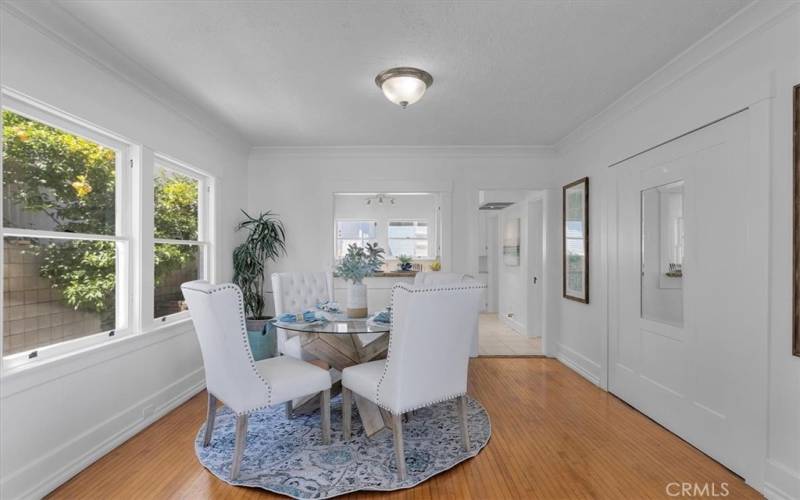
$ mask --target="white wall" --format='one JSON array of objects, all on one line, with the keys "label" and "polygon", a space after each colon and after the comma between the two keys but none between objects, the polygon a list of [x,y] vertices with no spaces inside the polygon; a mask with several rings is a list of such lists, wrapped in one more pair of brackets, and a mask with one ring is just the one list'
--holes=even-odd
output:
[{"label": "white wall", "polygon": [[769,336],[768,439],[764,483],[754,485],[772,498],[800,498],[800,359],[791,355],[792,178],[791,141],[791,94],[793,85],[800,83],[800,16],[798,3],[762,2],[754,5],[632,91],[605,112],[586,123],[560,145],[564,169],[559,175],[560,184],[588,175],[590,179],[591,303],[586,305],[560,299],[559,321],[561,326],[558,350],[560,359],[603,387],[607,383],[606,360],[607,319],[606,274],[605,207],[613,177],[609,165],[624,158],[748,106],[764,115],[764,121],[752,129],[751,141],[766,140],[766,156],[753,158],[753,168],[771,169],[771,196],[768,201],[771,210],[769,318],[764,324]]},{"label": "white wall", "polygon": [[535,148],[354,148],[305,149],[259,148],[253,150],[249,164],[249,211],[254,212],[272,210],[280,215],[287,227],[287,246],[288,256],[269,266],[269,271],[331,269],[333,252],[322,250],[332,248],[333,192],[437,192],[442,194],[444,228],[442,237],[444,249],[442,258],[443,269],[467,273],[477,276],[479,236],[478,229],[478,192],[483,189],[539,189],[552,187],[557,161],[549,151]]},{"label": "white wall", "polygon": [[[190,323],[184,322],[162,330],[111,341],[78,356],[55,359],[4,377],[0,389],[0,498],[40,497],[205,386],[198,346]],[[217,250],[220,280],[231,276],[230,253],[237,239],[232,229],[239,217],[238,209],[246,207],[245,177],[248,148],[229,139],[221,140],[191,120],[186,119],[77,52],[42,27],[21,19],[2,7],[2,85],[123,136],[150,149],[161,152],[206,171],[219,178],[218,195],[221,210],[218,215],[219,243]]]}]

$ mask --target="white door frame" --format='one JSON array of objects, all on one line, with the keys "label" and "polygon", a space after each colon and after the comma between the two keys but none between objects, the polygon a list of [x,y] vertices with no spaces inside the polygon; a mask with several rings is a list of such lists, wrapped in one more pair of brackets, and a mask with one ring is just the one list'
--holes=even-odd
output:
[{"label": "white door frame", "polygon": [[[539,319],[542,343],[542,352],[546,355],[553,355],[548,350],[548,326],[553,318],[548,318],[548,309],[551,305],[549,298],[555,286],[560,286],[548,272],[548,262],[559,260],[555,254],[554,242],[550,236],[554,228],[550,226],[555,222],[548,210],[548,202],[551,189],[545,188],[519,188],[497,187],[486,188],[478,187],[473,190],[474,216],[472,220],[472,228],[475,235],[479,233],[479,194],[483,191],[518,191],[531,193],[519,203],[527,213],[529,207],[529,203],[539,201],[542,205],[541,221],[542,235],[542,269],[537,284],[540,288],[540,310]],[[530,274],[527,261],[525,263],[525,287],[526,295],[523,300],[526,308],[526,320],[525,335],[528,330],[527,324],[530,318],[527,295],[530,291]],[[473,261],[470,266],[476,274],[478,269],[477,246],[469,253],[474,255]],[[496,252],[497,263],[495,263],[493,270],[498,273],[500,252]],[[498,232],[497,239],[502,231],[498,216]],[[528,247],[527,227],[524,232],[526,236],[524,243]],[[498,215],[503,211],[497,211]],[[558,316],[552,313],[553,317]]]}]

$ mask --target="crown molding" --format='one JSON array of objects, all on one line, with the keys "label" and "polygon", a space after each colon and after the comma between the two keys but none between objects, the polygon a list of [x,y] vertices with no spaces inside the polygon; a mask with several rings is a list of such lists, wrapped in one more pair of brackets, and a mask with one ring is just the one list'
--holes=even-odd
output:
[{"label": "crown molding", "polygon": [[208,109],[199,109],[197,104],[187,98],[146,68],[131,58],[70,13],[57,3],[51,0],[34,2],[4,1],[0,3],[0,9],[104,72],[116,78],[175,114],[197,130],[239,151],[249,151],[250,144],[243,136],[235,132],[235,127]]},{"label": "crown molding", "polygon": [[307,147],[299,146],[295,147],[261,146],[252,148],[250,158],[269,157],[328,158],[511,158],[538,159],[557,158],[557,150],[551,146],[464,146],[458,145],[446,146],[323,146]]},{"label": "crown molding", "polygon": [[553,148],[560,154],[565,154],[600,131],[634,111],[642,105],[675,85],[734,47],[741,41],[774,25],[791,11],[800,9],[800,3],[794,0],[786,1],[755,0],[714,30],[681,53],[597,114],[588,119],[556,143]]}]

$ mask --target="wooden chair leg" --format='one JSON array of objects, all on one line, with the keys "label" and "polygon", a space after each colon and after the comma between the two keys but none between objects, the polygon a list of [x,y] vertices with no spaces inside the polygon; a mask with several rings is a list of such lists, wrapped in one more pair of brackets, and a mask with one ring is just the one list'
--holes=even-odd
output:
[{"label": "wooden chair leg", "polygon": [[235,480],[239,478],[240,467],[246,445],[246,440],[248,420],[248,416],[246,414],[237,416],[236,420],[235,437],[235,446],[233,460],[231,468],[230,479]]},{"label": "wooden chair leg", "polygon": [[207,410],[207,416],[206,425],[203,443],[204,447],[208,446],[212,437],[215,420],[216,413],[217,399],[214,395],[209,392],[207,402],[208,405]]},{"label": "wooden chair leg", "polygon": [[470,443],[469,434],[467,423],[467,400],[465,395],[463,395],[458,397],[458,412],[460,423],[462,442],[464,451],[469,451],[470,447]]},{"label": "wooden chair leg", "polygon": [[402,422],[402,415],[393,414],[392,417],[393,432],[394,438],[394,444],[398,476],[401,481],[405,480],[407,476],[404,450]]},{"label": "wooden chair leg", "polygon": [[330,388],[321,392],[320,398],[321,398],[320,404],[321,412],[322,438],[323,444],[328,445],[330,444],[331,425],[330,400]]},{"label": "wooden chair leg", "polygon": [[351,390],[345,387],[342,387],[342,412],[343,434],[343,438],[346,442],[351,439],[352,402],[352,394]]},{"label": "wooden chair leg", "polygon": [[285,403],[286,416],[287,420],[289,420],[293,418],[293,404],[292,400],[290,400]]}]

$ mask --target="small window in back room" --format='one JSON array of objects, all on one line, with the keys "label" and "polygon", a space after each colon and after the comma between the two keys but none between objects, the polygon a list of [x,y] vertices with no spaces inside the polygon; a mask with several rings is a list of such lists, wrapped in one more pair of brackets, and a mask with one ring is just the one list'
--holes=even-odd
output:
[{"label": "small window in back room", "polygon": [[402,255],[410,256],[416,258],[430,258],[428,222],[419,220],[405,220],[403,221],[390,221],[388,227],[388,237],[389,255],[393,257],[398,257]]},{"label": "small window in back room", "polygon": [[377,241],[377,222],[373,220],[336,220],[336,259],[342,258],[346,254],[348,246],[355,244],[360,247],[364,247],[368,243],[373,243]]}]

